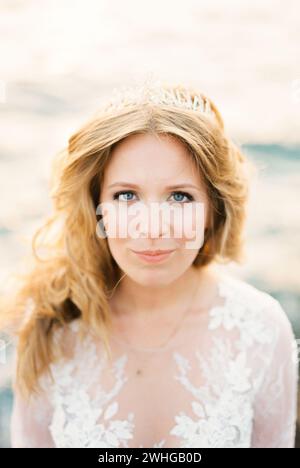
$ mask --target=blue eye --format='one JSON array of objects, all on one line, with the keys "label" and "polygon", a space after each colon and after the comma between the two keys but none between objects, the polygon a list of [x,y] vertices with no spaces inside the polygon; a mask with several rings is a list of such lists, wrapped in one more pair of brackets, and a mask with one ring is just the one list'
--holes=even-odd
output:
[{"label": "blue eye", "polygon": [[[185,192],[177,191],[178,192],[174,192],[171,194],[175,196],[179,195],[179,197],[183,197],[182,196],[187,198],[188,200],[188,202],[193,201],[193,197],[189,194]],[[181,198],[181,200],[175,199],[176,202],[184,202]]]},{"label": "blue eye", "polygon": [[125,200],[120,200],[119,197],[121,195],[125,195],[129,194],[133,195],[135,193],[131,191],[121,191],[119,192],[118,192],[113,195],[113,199],[115,200],[117,199],[119,201],[123,201],[128,202],[126,201],[130,201],[133,199],[127,198],[123,199]]}]

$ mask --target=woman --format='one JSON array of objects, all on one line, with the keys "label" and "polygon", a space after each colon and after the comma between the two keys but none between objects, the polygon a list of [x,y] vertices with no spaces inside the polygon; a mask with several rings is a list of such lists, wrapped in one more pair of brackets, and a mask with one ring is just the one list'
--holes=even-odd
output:
[{"label": "woman", "polygon": [[13,307],[18,339],[11,434],[13,447],[237,447],[294,447],[298,377],[294,335],[288,318],[277,300],[244,281],[232,277],[217,264],[243,259],[243,232],[248,191],[248,163],[243,155],[226,134],[222,118],[213,102],[202,94],[187,87],[146,83],[140,87],[123,89],[102,107],[99,113],[69,139],[68,148],[60,154],[54,166],[52,194],[55,212],[34,238],[35,261],[16,297]]}]

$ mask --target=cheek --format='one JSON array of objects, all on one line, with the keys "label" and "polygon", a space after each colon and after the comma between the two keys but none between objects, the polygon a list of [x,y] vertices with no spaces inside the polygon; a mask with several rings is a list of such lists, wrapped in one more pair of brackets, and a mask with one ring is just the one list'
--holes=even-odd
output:
[{"label": "cheek", "polygon": [[127,257],[128,253],[127,248],[126,239],[112,238],[107,237],[107,241],[110,252],[112,256],[121,269],[123,269],[126,264],[128,260]]},{"label": "cheek", "polygon": [[203,243],[206,213],[206,207],[204,203],[196,202],[198,203],[191,203],[181,210],[180,216],[175,217],[173,227],[174,237],[177,237],[180,244],[183,248],[197,249],[201,247]]}]

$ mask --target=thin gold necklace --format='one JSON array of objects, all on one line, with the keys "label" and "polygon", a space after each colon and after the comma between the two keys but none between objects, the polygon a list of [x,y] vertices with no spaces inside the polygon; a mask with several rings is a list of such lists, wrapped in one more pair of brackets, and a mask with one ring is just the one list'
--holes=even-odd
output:
[{"label": "thin gold necklace", "polygon": [[[131,351],[151,353],[165,350],[173,337],[176,335],[180,327],[186,318],[189,314],[187,313],[191,311],[191,306],[196,295],[198,288],[198,278],[197,280],[197,284],[193,294],[184,313],[180,318],[173,330],[166,340],[160,346],[154,347],[143,348],[131,345],[129,342],[120,338],[113,334],[111,336],[117,341],[123,345],[131,349]],[[140,366],[135,373],[137,375],[142,375],[142,369]]]}]

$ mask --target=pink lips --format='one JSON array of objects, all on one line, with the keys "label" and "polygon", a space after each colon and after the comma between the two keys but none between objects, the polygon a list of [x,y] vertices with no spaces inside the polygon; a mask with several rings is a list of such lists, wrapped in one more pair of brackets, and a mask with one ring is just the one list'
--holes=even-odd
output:
[{"label": "pink lips", "polygon": [[155,250],[151,251],[150,250],[146,251],[142,251],[136,252],[138,251],[132,251],[135,253],[142,259],[148,262],[149,263],[157,263],[169,257],[174,250]]}]

